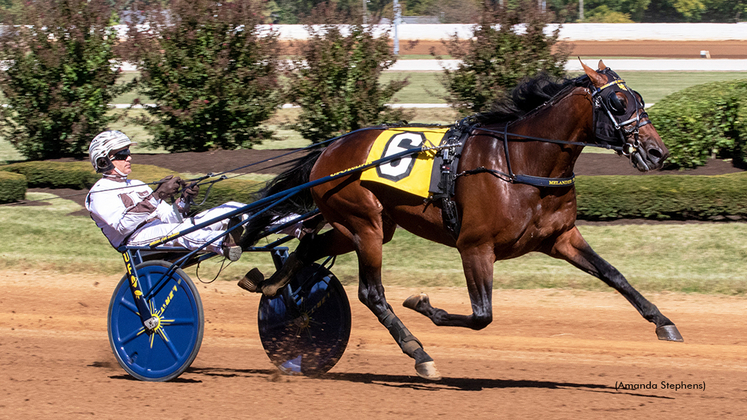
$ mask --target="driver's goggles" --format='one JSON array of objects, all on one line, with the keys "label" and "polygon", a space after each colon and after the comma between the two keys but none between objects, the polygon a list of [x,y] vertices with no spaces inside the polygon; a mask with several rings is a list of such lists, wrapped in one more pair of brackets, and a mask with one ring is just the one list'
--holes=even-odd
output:
[{"label": "driver's goggles", "polygon": [[130,150],[129,149],[126,149],[119,151],[112,155],[111,159],[112,161],[121,160],[126,160],[131,154]]}]

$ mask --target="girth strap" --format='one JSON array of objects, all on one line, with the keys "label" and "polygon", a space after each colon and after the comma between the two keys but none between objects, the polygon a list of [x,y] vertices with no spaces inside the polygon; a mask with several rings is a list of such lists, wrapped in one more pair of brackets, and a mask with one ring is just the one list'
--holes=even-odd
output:
[{"label": "girth strap", "polygon": [[455,240],[459,237],[461,222],[456,203],[452,199],[455,193],[455,186],[459,161],[465,140],[471,135],[473,128],[478,124],[472,118],[465,118],[456,123],[443,137],[440,146],[447,146],[440,151],[436,158],[434,166],[440,170],[434,173],[431,182],[431,190],[433,194],[428,201],[441,200],[441,206],[442,220],[445,228]]}]

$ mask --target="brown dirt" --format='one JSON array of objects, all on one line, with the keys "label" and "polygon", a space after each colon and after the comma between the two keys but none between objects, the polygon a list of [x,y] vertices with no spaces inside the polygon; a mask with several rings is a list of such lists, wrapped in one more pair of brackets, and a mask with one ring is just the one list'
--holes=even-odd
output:
[{"label": "brown dirt", "polygon": [[[571,48],[572,56],[613,57],[700,58],[700,51],[705,50],[709,51],[712,59],[740,59],[747,58],[747,41],[619,41],[611,42],[583,41],[565,42],[560,44]],[[449,53],[440,41],[419,41],[414,43],[406,41],[400,44],[402,59],[409,55],[425,55],[430,54],[432,50],[439,55],[445,55]]]},{"label": "brown dirt", "polygon": [[[207,417],[320,418],[414,418],[441,416],[445,418],[625,418],[645,416],[653,418],[694,418],[736,417],[747,414],[744,386],[747,380],[747,324],[741,322],[747,315],[746,298],[667,294],[649,296],[680,328],[686,343],[659,342],[650,326],[618,294],[557,290],[495,291],[495,322],[482,331],[435,327],[429,320],[398,305],[410,294],[420,290],[388,287],[389,302],[437,362],[444,379],[433,384],[415,377],[411,360],[402,354],[372,314],[355,300],[355,289],[347,289],[353,311],[353,328],[347,352],[329,374],[317,379],[279,375],[262,350],[256,324],[257,296],[242,291],[231,281],[198,286],[205,307],[206,327],[202,348],[191,369],[170,383],[147,383],[133,380],[119,367],[108,344],[106,325],[107,303],[119,278],[28,272],[0,271],[4,292],[0,298],[0,418],[123,418],[128,417],[203,418]],[[456,313],[470,312],[467,293],[463,288],[428,290],[435,305]],[[661,389],[663,384],[699,384],[706,389]],[[657,389],[615,389],[619,383],[657,385]]]}]

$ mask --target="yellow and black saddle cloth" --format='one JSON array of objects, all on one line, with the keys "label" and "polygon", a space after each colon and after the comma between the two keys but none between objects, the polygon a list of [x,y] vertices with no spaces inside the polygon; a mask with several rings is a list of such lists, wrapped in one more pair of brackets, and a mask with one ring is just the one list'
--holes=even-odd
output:
[{"label": "yellow and black saddle cloth", "polygon": [[[364,171],[361,176],[361,180],[375,182],[387,185],[405,192],[426,198],[440,191],[431,191],[431,180],[434,176],[434,172],[440,174],[440,168],[435,164],[439,151],[434,149],[424,151],[415,156],[407,156],[384,163]],[[366,161],[367,164],[410,149],[440,145],[449,128],[433,127],[402,127],[385,130],[381,133],[372,146]]]},{"label": "yellow and black saddle cloth", "polygon": [[[381,133],[372,146],[367,158],[367,164],[389,157],[407,150],[422,147],[426,149],[419,154],[395,159],[363,171],[360,180],[380,183],[431,201],[441,199],[441,207],[444,223],[447,229],[456,237],[459,231],[459,221],[455,203],[450,199],[453,195],[458,161],[463,145],[463,139],[469,131],[457,123],[457,126],[406,126],[387,129]],[[436,149],[427,149],[434,146],[442,146]]]}]

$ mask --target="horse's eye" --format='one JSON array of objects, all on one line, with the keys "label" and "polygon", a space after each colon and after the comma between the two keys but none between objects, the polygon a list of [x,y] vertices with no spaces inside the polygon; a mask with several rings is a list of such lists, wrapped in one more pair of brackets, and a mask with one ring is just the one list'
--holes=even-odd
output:
[{"label": "horse's eye", "polygon": [[612,113],[617,115],[621,115],[625,113],[626,108],[623,102],[616,94],[616,92],[611,92],[607,97],[607,103],[609,108]]}]

